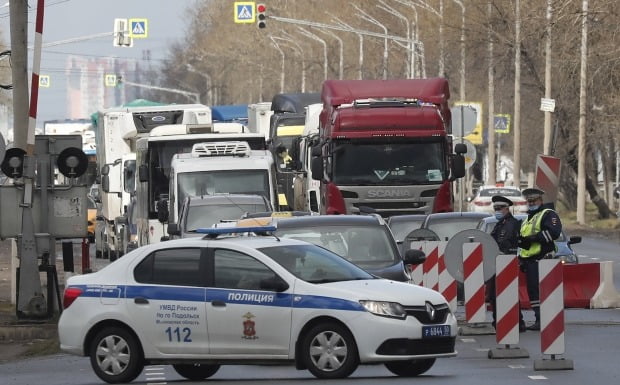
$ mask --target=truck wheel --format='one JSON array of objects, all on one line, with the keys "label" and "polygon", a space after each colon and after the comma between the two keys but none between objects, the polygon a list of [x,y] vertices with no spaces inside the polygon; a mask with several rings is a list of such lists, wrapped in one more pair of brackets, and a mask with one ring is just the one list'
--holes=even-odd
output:
[{"label": "truck wheel", "polygon": [[314,376],[320,379],[326,379],[345,378],[355,371],[359,364],[359,360],[357,348],[354,339],[349,330],[337,323],[330,322],[319,324],[310,329],[303,339],[301,347],[301,358],[308,369]]},{"label": "truck wheel", "polygon": [[221,365],[213,365],[191,364],[174,364],[173,367],[176,372],[181,376],[189,380],[196,381],[200,381],[210,377],[214,375],[219,369]]},{"label": "truck wheel", "polygon": [[127,383],[132,381],[142,372],[144,365],[142,354],[139,344],[135,336],[125,329],[118,327],[107,327],[100,331],[95,337],[90,346],[90,350],[89,354],[92,368],[97,376],[104,381],[110,383]]},{"label": "truck wheel", "polygon": [[404,377],[414,377],[424,373],[428,371],[434,364],[437,359],[433,358],[431,359],[424,359],[405,361],[397,361],[389,362],[385,363],[385,367],[391,372],[399,376]]}]

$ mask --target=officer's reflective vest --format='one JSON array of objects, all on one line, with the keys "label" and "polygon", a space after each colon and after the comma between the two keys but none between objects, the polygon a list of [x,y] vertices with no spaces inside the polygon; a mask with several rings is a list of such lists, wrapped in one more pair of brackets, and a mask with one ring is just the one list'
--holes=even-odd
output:
[{"label": "officer's reflective vest", "polygon": [[[530,218],[526,219],[522,224],[520,230],[520,235],[523,237],[527,237],[539,233],[541,229],[542,218],[546,212],[551,211],[551,209],[543,209]],[[521,258],[528,258],[532,256],[539,255],[541,251],[541,244],[538,242],[532,242],[528,249],[520,248],[520,254]]]}]

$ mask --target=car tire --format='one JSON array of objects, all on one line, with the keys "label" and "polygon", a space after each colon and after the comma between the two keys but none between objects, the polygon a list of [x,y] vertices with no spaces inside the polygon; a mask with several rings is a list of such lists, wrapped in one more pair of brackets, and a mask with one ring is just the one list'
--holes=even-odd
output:
[{"label": "car tire", "polygon": [[210,377],[214,375],[219,369],[220,365],[189,364],[174,364],[173,367],[176,372],[181,376],[189,380],[196,381],[200,381]]},{"label": "car tire", "polygon": [[405,361],[398,361],[388,362],[384,364],[387,369],[391,372],[401,377],[414,377],[424,373],[428,371],[434,364],[437,359],[433,358],[431,359],[424,359]]},{"label": "car tire", "polygon": [[301,350],[301,358],[307,369],[316,377],[320,379],[327,379],[346,378],[356,370],[359,364],[359,359],[357,347],[354,338],[348,329],[337,323],[330,322],[319,324],[311,328],[305,335],[302,341]]},{"label": "car tire", "polygon": [[141,349],[137,339],[134,335],[125,329],[118,327],[107,327],[102,330],[96,335],[91,344],[89,353],[91,365],[95,373],[99,378],[108,383],[127,383],[133,381],[142,371],[144,367],[144,362]]}]

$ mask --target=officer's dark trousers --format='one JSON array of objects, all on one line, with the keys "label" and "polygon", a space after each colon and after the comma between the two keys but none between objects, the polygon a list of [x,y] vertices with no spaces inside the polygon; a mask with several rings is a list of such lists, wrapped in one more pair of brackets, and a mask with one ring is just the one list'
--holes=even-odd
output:
[{"label": "officer's dark trousers", "polygon": [[530,303],[533,311],[534,311],[536,321],[539,322],[540,320],[540,310],[539,287],[539,270],[538,259],[534,257],[522,259],[522,263],[525,263],[525,269],[527,289],[528,294]]}]

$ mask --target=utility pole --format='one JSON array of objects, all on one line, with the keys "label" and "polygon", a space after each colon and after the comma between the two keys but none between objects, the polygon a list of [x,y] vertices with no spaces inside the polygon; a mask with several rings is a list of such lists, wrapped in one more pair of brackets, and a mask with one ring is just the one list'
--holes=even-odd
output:
[{"label": "utility pole", "polygon": [[[546,28],[545,61],[545,98],[550,100],[551,96],[551,21],[553,9],[552,6],[553,0],[547,0],[546,23]],[[546,156],[551,154],[551,111],[544,111],[544,129],[543,152]]]},{"label": "utility pole", "polygon": [[578,167],[577,190],[577,222],[582,225],[586,225],[585,214],[585,183],[586,175],[585,171],[586,157],[586,131],[585,127],[586,123],[586,103],[587,81],[587,41],[588,25],[587,21],[589,5],[587,0],[583,0],[582,4],[581,27],[582,25],[581,36],[581,59],[580,82],[579,112],[578,149]]},{"label": "utility pole", "polygon": [[12,82],[13,86],[14,143],[14,147],[26,149],[27,135],[29,103],[27,68],[27,41],[28,35],[27,2],[23,0],[9,0],[10,11],[11,51]]},{"label": "utility pole", "polygon": [[494,61],[493,54],[494,50],[493,43],[492,18],[492,6],[491,1],[488,1],[487,13],[488,21],[488,104],[488,155],[487,159],[488,167],[488,173],[487,184],[491,185],[495,185],[496,181],[496,159],[495,141],[494,118]]},{"label": "utility pole", "polygon": [[515,0],[515,72],[514,95],[513,129],[514,135],[513,162],[513,185],[518,188],[520,188],[520,135],[520,110],[521,96],[520,92],[521,72],[521,53],[520,49],[521,43],[521,37],[520,30],[521,26],[520,5],[520,0]]}]

